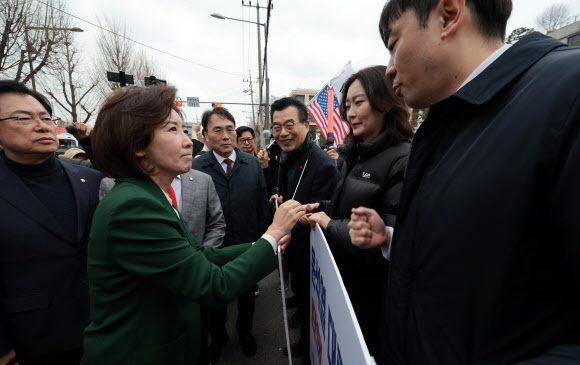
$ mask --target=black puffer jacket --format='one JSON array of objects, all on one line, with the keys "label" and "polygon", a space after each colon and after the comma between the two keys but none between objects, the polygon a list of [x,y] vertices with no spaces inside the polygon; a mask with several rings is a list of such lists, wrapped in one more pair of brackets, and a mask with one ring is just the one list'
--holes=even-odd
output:
[{"label": "black puffer jacket", "polygon": [[352,142],[340,153],[345,161],[341,173],[341,178],[330,201],[321,201],[321,207],[331,219],[325,232],[329,244],[340,272],[371,355],[377,357],[380,353],[380,329],[382,329],[382,302],[386,294],[388,263],[384,258],[380,250],[362,250],[351,244],[348,226],[352,208],[363,206],[376,210],[388,226],[394,226],[410,146],[409,142],[399,143],[395,142],[387,135],[386,131],[382,131],[379,135],[367,142]]}]

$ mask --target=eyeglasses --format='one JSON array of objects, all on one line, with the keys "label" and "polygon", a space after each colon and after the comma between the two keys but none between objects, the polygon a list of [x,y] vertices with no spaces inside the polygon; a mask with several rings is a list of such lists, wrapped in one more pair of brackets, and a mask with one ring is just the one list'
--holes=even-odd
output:
[{"label": "eyeglasses", "polygon": [[235,134],[235,129],[232,127],[230,128],[223,129],[219,128],[210,130],[209,133],[216,135],[220,135],[224,133],[222,132],[226,132],[228,134]]},{"label": "eyeglasses", "polygon": [[291,132],[296,124],[296,122],[294,121],[289,121],[282,125],[278,124],[274,124],[272,127],[272,132],[275,134],[277,134],[281,132],[281,131],[283,127],[286,131]]},{"label": "eyeglasses", "polygon": [[254,142],[254,138],[248,138],[244,139],[238,139],[238,142],[242,144],[246,144],[246,143],[250,144],[253,140]]},{"label": "eyeglasses", "polygon": [[36,125],[36,122],[41,121],[46,125],[50,127],[55,127],[60,120],[61,119],[57,117],[53,118],[47,116],[45,117],[22,116],[16,116],[12,117],[0,119],[0,121],[11,120],[15,120],[23,126],[27,127]]}]

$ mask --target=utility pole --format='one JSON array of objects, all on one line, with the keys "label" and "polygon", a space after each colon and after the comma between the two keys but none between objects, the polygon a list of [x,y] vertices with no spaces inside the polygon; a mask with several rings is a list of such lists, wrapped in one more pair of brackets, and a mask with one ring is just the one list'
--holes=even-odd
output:
[{"label": "utility pole", "polygon": [[[250,86],[251,102],[253,105],[254,103],[253,92],[253,88],[251,76],[251,70],[249,70],[249,73],[250,79],[246,81],[248,81]],[[255,117],[255,111],[253,106],[252,108],[252,127],[255,131],[257,126],[257,125]]]},{"label": "utility pole", "polygon": [[[259,102],[260,106],[258,110],[258,125],[263,126],[264,130],[268,128],[267,116],[264,117],[264,121],[262,123],[262,105],[264,105],[263,91],[264,77],[263,79],[262,64],[261,44],[260,23],[260,9],[268,9],[268,7],[260,6],[258,1],[254,6],[250,0],[249,4],[245,4],[243,0],[242,1],[242,7],[251,7],[256,8],[257,14],[257,22],[258,42],[259,72],[258,78],[259,82]],[[266,98],[269,99],[269,95],[266,95]],[[267,100],[266,104],[269,104],[269,100]]]}]

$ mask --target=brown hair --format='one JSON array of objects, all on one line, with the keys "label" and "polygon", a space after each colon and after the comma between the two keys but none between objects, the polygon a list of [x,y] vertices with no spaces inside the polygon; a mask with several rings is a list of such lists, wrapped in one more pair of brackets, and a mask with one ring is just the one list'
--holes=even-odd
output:
[{"label": "brown hair", "polygon": [[[392,87],[392,81],[386,77],[386,66],[373,66],[361,70],[350,76],[343,86],[340,108],[341,116],[344,120],[348,122],[345,105],[349,88],[355,80],[359,80],[363,87],[372,108],[380,112],[386,112],[383,124],[383,130],[387,130],[388,135],[396,142],[400,142],[409,141],[413,138],[414,132],[409,120],[409,109],[402,99],[396,96]],[[346,144],[355,140],[352,127],[343,143]]]},{"label": "brown hair", "polygon": [[113,92],[105,101],[99,111],[92,136],[92,145],[95,163],[98,169],[105,175],[113,178],[150,176],[154,171],[141,165],[140,158],[136,156],[136,152],[144,149],[151,143],[156,128],[166,121],[172,110],[181,113],[174,102],[177,90],[173,87],[162,84],[148,87],[124,87]]}]

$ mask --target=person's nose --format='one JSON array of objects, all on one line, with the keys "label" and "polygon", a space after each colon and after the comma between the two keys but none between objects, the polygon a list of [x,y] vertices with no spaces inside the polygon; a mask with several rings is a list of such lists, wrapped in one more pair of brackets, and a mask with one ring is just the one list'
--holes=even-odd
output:
[{"label": "person's nose", "polygon": [[55,130],[55,125],[51,124],[44,123],[41,119],[37,117],[37,119],[35,122],[34,129],[39,132],[49,132],[53,130]]},{"label": "person's nose", "polygon": [[192,147],[193,143],[189,136],[190,135],[188,135],[184,133],[183,135],[184,137],[184,141],[183,143],[184,147],[188,149]]},{"label": "person's nose", "polygon": [[394,80],[397,73],[393,60],[394,58],[392,55],[391,58],[387,67],[386,72],[386,77],[392,80]]},{"label": "person's nose", "polygon": [[286,136],[290,133],[285,129],[287,128],[283,127],[282,127],[280,131],[280,135],[281,137]]},{"label": "person's nose", "polygon": [[348,109],[346,113],[347,121],[349,121],[355,117],[356,116],[355,107],[354,105],[351,105],[349,109]]}]

